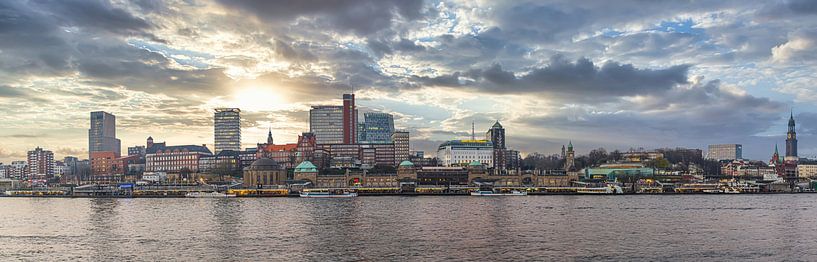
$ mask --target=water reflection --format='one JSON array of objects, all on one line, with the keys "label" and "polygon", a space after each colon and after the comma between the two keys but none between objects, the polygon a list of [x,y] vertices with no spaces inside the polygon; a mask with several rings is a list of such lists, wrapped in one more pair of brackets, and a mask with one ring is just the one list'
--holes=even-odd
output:
[{"label": "water reflection", "polygon": [[539,196],[495,198],[457,197],[366,197],[328,200],[289,198],[229,199],[64,199],[0,198],[0,243],[0,258],[16,260],[330,260],[334,261],[373,260],[543,260],[687,260],[692,258],[706,260],[808,260],[816,255],[817,239],[809,238],[817,232],[817,195],[667,196]]}]

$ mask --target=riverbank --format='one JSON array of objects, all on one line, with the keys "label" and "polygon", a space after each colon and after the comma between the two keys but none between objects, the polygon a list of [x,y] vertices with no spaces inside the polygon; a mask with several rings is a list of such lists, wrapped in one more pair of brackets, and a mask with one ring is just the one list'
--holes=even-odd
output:
[{"label": "riverbank", "polygon": [[[817,192],[759,192],[737,193],[643,193],[632,193],[610,194],[576,193],[565,192],[553,193],[532,192],[527,194],[529,196],[563,196],[567,195],[586,196],[617,196],[638,195],[661,196],[698,195],[774,195],[797,194],[813,194]],[[183,195],[97,195],[93,196],[89,195],[0,195],[0,198],[190,198]],[[359,197],[396,196],[414,197],[431,196],[470,196],[470,193],[461,193],[456,193],[358,193]],[[300,194],[289,194],[285,195],[247,195],[237,196],[237,198],[299,198]]]}]

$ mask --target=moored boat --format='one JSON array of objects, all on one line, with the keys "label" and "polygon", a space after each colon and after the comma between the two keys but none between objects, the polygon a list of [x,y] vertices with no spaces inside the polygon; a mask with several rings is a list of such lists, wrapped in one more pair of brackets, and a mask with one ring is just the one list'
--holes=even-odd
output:
[{"label": "moored boat", "polygon": [[472,196],[526,196],[528,192],[524,191],[513,191],[506,193],[502,193],[491,191],[479,190],[481,191],[474,191],[469,194]]},{"label": "moored boat", "polygon": [[300,193],[300,197],[309,198],[345,198],[358,197],[357,193],[353,192],[348,192],[336,193],[332,192],[322,191],[312,192],[306,191]]},{"label": "moored boat", "polygon": [[581,194],[622,194],[623,190],[620,186],[616,186],[610,185],[611,186],[599,187],[588,187],[578,188],[576,189],[576,193]]},{"label": "moored boat", "polygon": [[236,195],[232,194],[228,194],[217,192],[190,192],[186,194],[185,193],[185,197],[194,198],[223,198],[236,197]]}]

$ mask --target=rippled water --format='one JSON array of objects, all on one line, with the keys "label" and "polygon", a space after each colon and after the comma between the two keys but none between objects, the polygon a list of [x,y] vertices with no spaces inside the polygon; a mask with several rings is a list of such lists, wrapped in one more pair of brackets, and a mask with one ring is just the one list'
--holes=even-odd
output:
[{"label": "rippled water", "polygon": [[815,260],[817,254],[817,194],[789,195],[556,196],[498,197],[360,197],[351,199],[250,198],[228,199],[86,199],[0,198],[0,258],[20,260],[261,260],[476,260],[733,260]]}]

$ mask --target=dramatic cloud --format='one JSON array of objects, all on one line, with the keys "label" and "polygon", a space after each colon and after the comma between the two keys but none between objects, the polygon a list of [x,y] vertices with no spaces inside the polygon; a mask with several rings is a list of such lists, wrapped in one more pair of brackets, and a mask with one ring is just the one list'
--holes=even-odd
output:
[{"label": "dramatic cloud", "polygon": [[220,2],[226,6],[235,8],[239,11],[255,14],[260,19],[273,22],[287,23],[298,18],[302,18],[313,21],[322,26],[327,26],[343,32],[349,31],[364,35],[373,33],[383,29],[390,28],[393,19],[401,18],[405,20],[412,20],[418,18],[421,14],[422,0],[366,0],[332,1],[309,0],[293,2],[289,1],[244,0],[234,1],[224,0]]},{"label": "dramatic cloud", "polygon": [[798,32],[794,33],[789,37],[787,42],[772,48],[772,56],[775,61],[780,62],[813,62],[817,61],[817,32],[813,31],[809,31],[807,32]]},{"label": "dramatic cloud", "polygon": [[212,109],[218,107],[241,107],[245,147],[263,140],[270,129],[278,142],[293,142],[299,133],[308,130],[307,113],[311,105],[340,103],[340,94],[355,90],[361,112],[382,111],[394,114],[397,128],[412,131],[412,149],[433,153],[440,141],[470,137],[473,122],[478,136],[498,119],[507,128],[509,147],[528,152],[555,153],[570,139],[581,152],[601,146],[613,148],[681,146],[705,148],[707,143],[742,143],[747,156],[764,160],[775,143],[781,142],[789,110],[793,107],[801,129],[801,152],[806,156],[817,155],[812,122],[817,94],[815,90],[817,7],[813,1],[470,1],[448,0],[423,1],[375,0],[307,1],[201,0],[194,1],[16,0],[0,2],[0,138],[0,161],[18,160],[29,150],[39,145],[62,155],[85,155],[89,111],[105,110],[117,115],[117,132],[124,145],[143,144],[147,135],[172,144],[212,144]]}]

